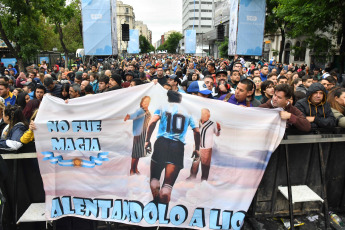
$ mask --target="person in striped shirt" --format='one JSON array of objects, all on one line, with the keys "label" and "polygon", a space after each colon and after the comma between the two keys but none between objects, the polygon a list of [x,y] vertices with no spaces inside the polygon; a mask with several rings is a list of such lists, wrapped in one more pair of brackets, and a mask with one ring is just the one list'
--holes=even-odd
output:
[{"label": "person in striped shirt", "polygon": [[201,160],[201,180],[207,180],[209,175],[212,153],[212,149],[214,142],[214,135],[219,136],[220,134],[221,128],[219,123],[211,121],[210,118],[211,115],[209,109],[203,108],[201,111],[201,118],[199,122],[200,138],[200,158],[194,158],[191,168],[190,175],[187,179],[195,179],[197,175],[199,166]]}]

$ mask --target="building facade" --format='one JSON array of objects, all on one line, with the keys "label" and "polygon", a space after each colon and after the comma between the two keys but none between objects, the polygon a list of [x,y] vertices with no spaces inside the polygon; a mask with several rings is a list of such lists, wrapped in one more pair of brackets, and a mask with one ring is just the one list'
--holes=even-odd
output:
[{"label": "building facade", "polygon": [[122,41],[122,29],[121,24],[129,24],[129,29],[134,29],[135,27],[135,16],[133,7],[127,4],[125,4],[121,1],[117,1],[116,10],[117,29],[117,33],[118,43],[119,54],[121,54],[127,50],[127,46],[128,42]]},{"label": "building facade", "polygon": [[141,35],[145,37],[149,42],[150,40],[150,31],[148,29],[147,25],[142,22],[144,21],[135,21],[135,29],[139,30],[139,35]]},{"label": "building facade", "polygon": [[214,5],[216,1],[217,0],[206,0],[202,1],[186,0],[182,0],[182,29],[183,35],[185,30],[189,30],[193,29],[193,24],[196,31],[197,35],[200,34],[204,33],[211,29],[212,29],[213,21],[213,17]]}]

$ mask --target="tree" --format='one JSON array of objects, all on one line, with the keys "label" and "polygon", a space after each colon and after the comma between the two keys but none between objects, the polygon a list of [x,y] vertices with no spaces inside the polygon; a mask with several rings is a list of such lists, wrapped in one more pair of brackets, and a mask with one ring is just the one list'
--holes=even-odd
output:
[{"label": "tree", "polygon": [[215,43],[218,45],[218,49],[220,53],[220,57],[227,58],[229,56],[228,53],[228,37],[224,37],[224,41]]},{"label": "tree", "polygon": [[146,38],[147,37],[145,37],[141,35],[139,37],[139,41],[140,51],[141,49],[140,53],[148,53],[154,50],[153,48],[152,50],[153,47]]},{"label": "tree", "polygon": [[285,29],[287,25],[286,21],[284,21],[282,16],[276,14],[276,10],[279,5],[279,0],[267,0],[266,3],[266,8],[265,29],[265,33],[268,34],[275,36],[279,32],[282,38],[280,45],[279,52],[279,57],[278,61],[283,63],[282,56],[285,48],[285,44],[286,36]]},{"label": "tree", "polygon": [[[278,17],[282,18],[293,26],[288,27],[287,33],[290,37],[295,38],[301,36],[307,37],[306,41],[309,47],[317,48],[316,42],[320,45],[324,45],[326,47],[320,47],[313,52],[323,51],[328,50],[327,54],[331,56],[333,48],[340,55],[341,67],[341,71],[343,73],[345,52],[345,1],[341,0],[316,0],[312,1],[298,0],[278,0],[279,4],[276,10]],[[319,42],[321,38],[322,42]]]},{"label": "tree", "polygon": [[[170,53],[176,53],[176,50],[179,44],[179,42],[182,38],[183,37],[181,33],[177,32],[174,32],[170,34],[168,38],[164,43],[162,47],[163,49],[161,50],[167,50],[169,54]],[[158,46],[158,50],[160,50],[159,48]]]},{"label": "tree", "polygon": [[[81,13],[80,8],[80,4],[79,0],[74,0],[67,6],[65,0],[55,0],[52,4],[55,6],[50,8],[44,12],[46,16],[51,24],[55,25],[54,31],[59,35],[59,39],[62,49],[66,56],[65,61],[65,66],[68,67],[68,54],[70,51],[69,47],[71,47],[71,45],[68,46],[67,44],[74,44],[71,42],[76,40],[72,38],[76,38],[80,37],[79,29],[78,29],[80,21],[80,15]],[[73,34],[67,40],[65,37],[69,33],[65,31],[68,31]],[[77,18],[74,17],[77,15]],[[69,23],[73,21],[73,23]],[[78,45],[78,40],[77,43]]]},{"label": "tree", "polygon": [[165,50],[166,50],[166,45],[165,44],[167,43],[165,43],[161,45],[156,49],[158,50],[162,50],[160,51]]},{"label": "tree", "polygon": [[35,0],[28,1],[6,0],[0,0],[0,36],[7,46],[10,52],[17,60],[19,68],[19,71],[24,71],[24,60],[30,60],[36,55],[42,42],[42,25],[40,25],[41,13],[47,9],[47,4],[41,3],[45,1]]}]

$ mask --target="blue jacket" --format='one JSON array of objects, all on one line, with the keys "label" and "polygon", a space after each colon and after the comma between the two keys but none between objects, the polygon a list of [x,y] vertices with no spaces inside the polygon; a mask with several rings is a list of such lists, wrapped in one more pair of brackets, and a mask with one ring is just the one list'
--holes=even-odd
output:
[{"label": "blue jacket", "polygon": [[13,128],[11,129],[7,135],[6,139],[0,139],[0,149],[10,150],[11,151],[19,149],[23,145],[20,141],[20,139],[24,133],[27,129],[27,128],[22,122],[18,122],[20,123],[15,124]]},{"label": "blue jacket", "polygon": [[267,75],[263,75],[261,72],[260,75],[262,81],[266,81],[267,79]]}]

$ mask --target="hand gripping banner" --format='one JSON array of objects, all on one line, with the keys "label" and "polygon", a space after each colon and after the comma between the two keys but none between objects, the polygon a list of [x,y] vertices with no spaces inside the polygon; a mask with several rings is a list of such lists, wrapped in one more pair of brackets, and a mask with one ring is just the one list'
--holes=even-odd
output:
[{"label": "hand gripping banner", "polygon": [[138,86],[69,100],[68,104],[58,98],[48,95],[44,97],[35,121],[37,129],[35,133],[36,147],[46,198],[46,220],[54,220],[68,216],[78,217],[102,221],[110,221],[143,226],[161,226],[185,228],[220,229],[240,229],[247,211],[258,187],[271,155],[280,143],[285,131],[285,123],[280,119],[279,110],[241,107],[224,102],[166,90],[159,85],[147,84]]}]

